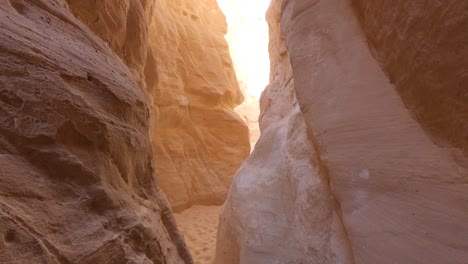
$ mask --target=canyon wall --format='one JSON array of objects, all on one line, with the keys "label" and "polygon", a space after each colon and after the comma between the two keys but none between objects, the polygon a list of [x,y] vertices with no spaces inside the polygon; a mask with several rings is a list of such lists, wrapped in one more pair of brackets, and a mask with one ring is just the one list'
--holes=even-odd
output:
[{"label": "canyon wall", "polygon": [[193,1],[167,1],[155,1],[159,11],[150,24],[150,43],[158,62],[159,83],[153,92],[155,117],[152,135],[158,172],[158,179],[174,210],[179,211],[194,204],[209,205],[219,205],[224,202],[233,177],[237,169],[250,152],[248,127],[233,109],[244,100],[238,85],[226,40],[224,39],[227,29],[226,21],[215,0]]},{"label": "canyon wall", "polygon": [[298,105],[294,89],[294,80],[289,55],[279,28],[281,6],[279,1],[271,4],[267,17],[270,27],[270,41],[269,45],[271,65],[270,84],[262,94],[260,122],[261,136],[252,154],[242,166],[237,174],[221,216],[218,235],[216,263],[254,263],[258,264],[277,263],[347,263],[347,249],[341,241],[345,239],[337,211],[333,204],[327,180],[319,172],[315,152],[307,137],[304,119]]},{"label": "canyon wall", "polygon": [[95,1],[91,0],[71,1],[68,1],[74,14],[83,21],[112,48],[129,67],[138,83],[148,91],[151,104],[151,136],[157,168],[157,177],[161,187],[175,211],[180,211],[194,204],[210,205],[223,203],[234,173],[250,152],[248,128],[242,119],[234,112],[234,108],[243,102],[243,97],[237,82],[227,43],[224,37],[227,31],[226,21],[215,0],[193,1],[142,1],[130,0],[120,1],[117,5],[114,0]]},{"label": "canyon wall", "polygon": [[[115,38],[108,45],[72,15],[66,2],[55,0],[13,0],[0,2],[0,260],[4,263],[193,263],[176,228],[169,205],[155,181],[155,167],[149,133],[151,103],[142,74],[146,60],[146,47],[132,41],[140,41],[129,37],[122,40],[119,32],[111,33],[102,28],[102,33]],[[125,57],[128,68],[119,57],[128,52],[140,53],[133,58]],[[127,22],[135,24],[139,15],[131,15]],[[144,35],[145,31],[128,31]]]},{"label": "canyon wall", "polygon": [[0,161],[1,229],[3,237],[0,246],[0,258],[10,263],[191,263],[191,259],[176,229],[166,196],[175,210],[181,210],[193,204],[221,204],[224,200],[233,175],[250,150],[247,126],[233,109],[244,100],[237,83],[224,35],[226,31],[226,22],[215,1],[147,1],[127,0],[117,1],[12,0],[1,3],[0,60]]},{"label": "canyon wall", "polygon": [[[325,1],[273,0],[269,10],[271,71],[270,85],[261,98],[260,139],[254,151],[237,173],[221,215],[218,236],[217,263],[465,263],[468,259],[468,202],[468,172],[465,142],[462,135],[466,135],[467,116],[464,88],[466,65],[467,24],[466,3],[460,0],[451,1],[442,8],[436,0],[422,3],[333,0]],[[283,34],[285,45],[276,44],[282,42]]]}]

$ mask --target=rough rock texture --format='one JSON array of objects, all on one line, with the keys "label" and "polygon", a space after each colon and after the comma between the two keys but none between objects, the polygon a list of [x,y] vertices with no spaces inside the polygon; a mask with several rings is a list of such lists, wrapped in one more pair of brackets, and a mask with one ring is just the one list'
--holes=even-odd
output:
[{"label": "rough rock texture", "polygon": [[152,51],[149,46],[149,20],[154,14],[155,5],[154,1],[120,0],[116,2],[115,0],[102,0],[98,1],[92,0],[66,0],[71,10],[76,17],[84,23],[110,47],[125,63],[129,68],[140,87],[145,87],[151,91],[157,83],[157,73],[156,62]]},{"label": "rough rock texture", "polygon": [[174,210],[180,211],[194,204],[222,204],[225,200],[230,183],[235,172],[250,152],[248,127],[233,109],[244,100],[237,82],[227,44],[224,38],[227,28],[225,17],[220,11],[215,0],[191,1],[153,1],[121,0],[116,5],[115,0],[85,0],[79,1],[69,0],[72,11],[109,45],[130,68],[140,87],[146,87],[150,94],[152,123],[151,134],[157,167],[157,177]]},{"label": "rough rock texture", "polygon": [[174,210],[179,211],[195,204],[210,205],[223,203],[225,199],[234,174],[250,152],[248,127],[232,109],[244,100],[237,83],[227,44],[224,38],[226,31],[225,17],[220,11],[215,0],[193,1],[177,1],[156,1],[156,12],[150,24],[150,45],[158,62],[159,83],[153,91],[155,117],[152,135],[158,171],[158,179]]},{"label": "rough rock texture", "polygon": [[453,0],[441,2],[432,0],[418,1],[408,1],[400,0],[390,3],[383,0],[374,1],[354,0],[353,3],[358,13],[364,30],[370,43],[374,55],[379,61],[390,80],[395,86],[403,102],[433,139],[442,145],[449,145],[463,150],[468,154],[468,118],[466,114],[468,110],[468,49],[466,45],[468,41],[468,1]]},{"label": "rough rock texture", "polygon": [[159,180],[175,212],[196,204],[210,205],[223,203],[235,172],[250,152],[248,127],[234,111],[234,107],[242,102],[242,95],[237,84],[227,44],[224,38],[226,31],[226,24],[224,16],[220,11],[215,0],[195,1],[168,1],[156,1],[156,13],[150,27],[150,43],[158,62],[159,83],[153,92],[155,109],[155,128],[152,134]]},{"label": "rough rock texture", "polygon": [[[0,2],[0,258],[3,263],[191,263],[191,259],[176,229],[168,204],[155,182],[155,169],[149,135],[149,104],[146,91],[135,82],[129,69],[107,45],[70,13],[65,1],[43,0],[7,0]],[[139,61],[132,69],[142,67]]]},{"label": "rough rock texture", "polygon": [[[235,179],[220,219],[217,256],[218,263],[464,263],[468,260],[468,172],[466,151],[467,115],[464,88],[468,37],[466,3],[460,0],[439,5],[438,1],[407,2],[329,0],[330,1],[278,0],[272,2],[271,11],[278,8],[281,15],[280,25],[287,49],[272,45],[272,53],[289,54],[291,83],[280,87],[293,86],[299,108],[290,103],[292,96],[268,101],[282,96],[274,79],[262,99],[261,137],[252,155],[242,167]],[[282,124],[278,121],[289,109],[290,117]],[[271,23],[271,30],[278,36],[278,28]],[[282,100],[287,107],[281,108],[276,103]],[[285,74],[289,70],[285,67],[278,72]],[[275,126],[279,127],[276,134],[270,132]],[[285,226],[283,234],[277,231]],[[279,65],[272,59],[272,65]]]}]

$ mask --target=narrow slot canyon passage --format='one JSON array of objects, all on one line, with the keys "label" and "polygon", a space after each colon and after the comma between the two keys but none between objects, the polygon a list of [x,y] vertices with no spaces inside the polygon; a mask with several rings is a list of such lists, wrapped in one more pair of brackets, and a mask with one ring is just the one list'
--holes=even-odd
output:
[{"label": "narrow slot canyon passage", "polygon": [[[260,135],[258,119],[260,112],[259,100],[261,93],[268,84],[270,65],[268,49],[268,24],[265,20],[265,16],[270,0],[251,1],[247,0],[216,0],[226,18],[227,26],[227,32],[225,36],[239,86],[244,98],[243,102],[234,109],[237,113],[248,126],[251,153]],[[192,205],[191,207],[174,214],[176,222],[191,253],[195,264],[211,264],[215,262],[218,221],[222,205]]]},{"label": "narrow slot canyon passage", "polygon": [[0,264],[409,264],[468,264],[468,1],[345,0],[1,0],[0,5]]}]

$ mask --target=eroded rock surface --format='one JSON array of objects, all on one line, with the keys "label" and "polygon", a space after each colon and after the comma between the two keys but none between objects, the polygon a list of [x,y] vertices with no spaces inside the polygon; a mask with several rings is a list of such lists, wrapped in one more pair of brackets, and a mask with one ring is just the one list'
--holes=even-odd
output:
[{"label": "eroded rock surface", "polygon": [[155,155],[158,166],[158,179],[175,211],[179,211],[194,204],[211,205],[223,203],[235,172],[250,152],[248,127],[233,109],[242,102],[243,98],[236,79],[227,44],[224,38],[226,31],[225,17],[220,11],[215,0],[195,1],[174,1],[156,1],[156,13],[150,25],[150,45],[158,62],[159,83],[153,91],[154,107],[155,114],[152,133]]},{"label": "eroded rock surface", "polygon": [[226,40],[224,39],[227,29],[226,21],[215,0],[193,1],[142,1],[130,0],[120,1],[117,6],[113,0],[96,1],[90,0],[69,1],[71,8],[77,17],[84,21],[95,33],[101,37],[130,68],[139,85],[146,88],[150,94],[151,110],[151,135],[157,168],[157,178],[174,210],[180,211],[195,204],[213,205],[223,203],[235,172],[250,152],[248,127],[234,111],[235,107],[243,102],[243,97],[238,85]]},{"label": "eroded rock surface", "polygon": [[[442,9],[435,0],[422,3],[332,0],[328,1],[277,0],[272,2],[269,12],[278,14],[280,29],[270,18],[271,56],[289,56],[290,67],[281,67],[276,78],[273,69],[271,84],[262,98],[261,136],[255,150],[237,174],[220,219],[217,255],[218,263],[465,263],[468,259],[468,183],[467,159],[462,134],[466,134],[466,107],[461,86],[464,80],[467,30],[466,2],[453,0]],[[281,29],[287,47],[273,44]],[[272,59],[272,67],[278,67],[278,59]],[[286,81],[282,75],[291,76],[289,85]]]},{"label": "eroded rock surface", "polygon": [[[65,1],[43,0],[12,0],[0,2],[0,258],[2,263],[190,263],[191,259],[177,231],[168,204],[155,181],[155,168],[149,134],[150,104],[146,90],[135,81],[132,73],[122,61],[104,42],[71,14]],[[134,70],[142,65],[136,63]]]}]

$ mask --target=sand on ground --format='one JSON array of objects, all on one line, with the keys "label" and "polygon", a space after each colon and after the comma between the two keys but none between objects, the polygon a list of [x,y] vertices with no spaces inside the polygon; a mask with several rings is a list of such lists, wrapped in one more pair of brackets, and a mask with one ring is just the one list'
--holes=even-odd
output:
[{"label": "sand on ground", "polygon": [[222,206],[200,206],[196,205],[178,214],[174,214],[178,226],[193,257],[195,264],[211,264],[214,262],[216,247],[216,239],[218,224],[219,213]]}]

